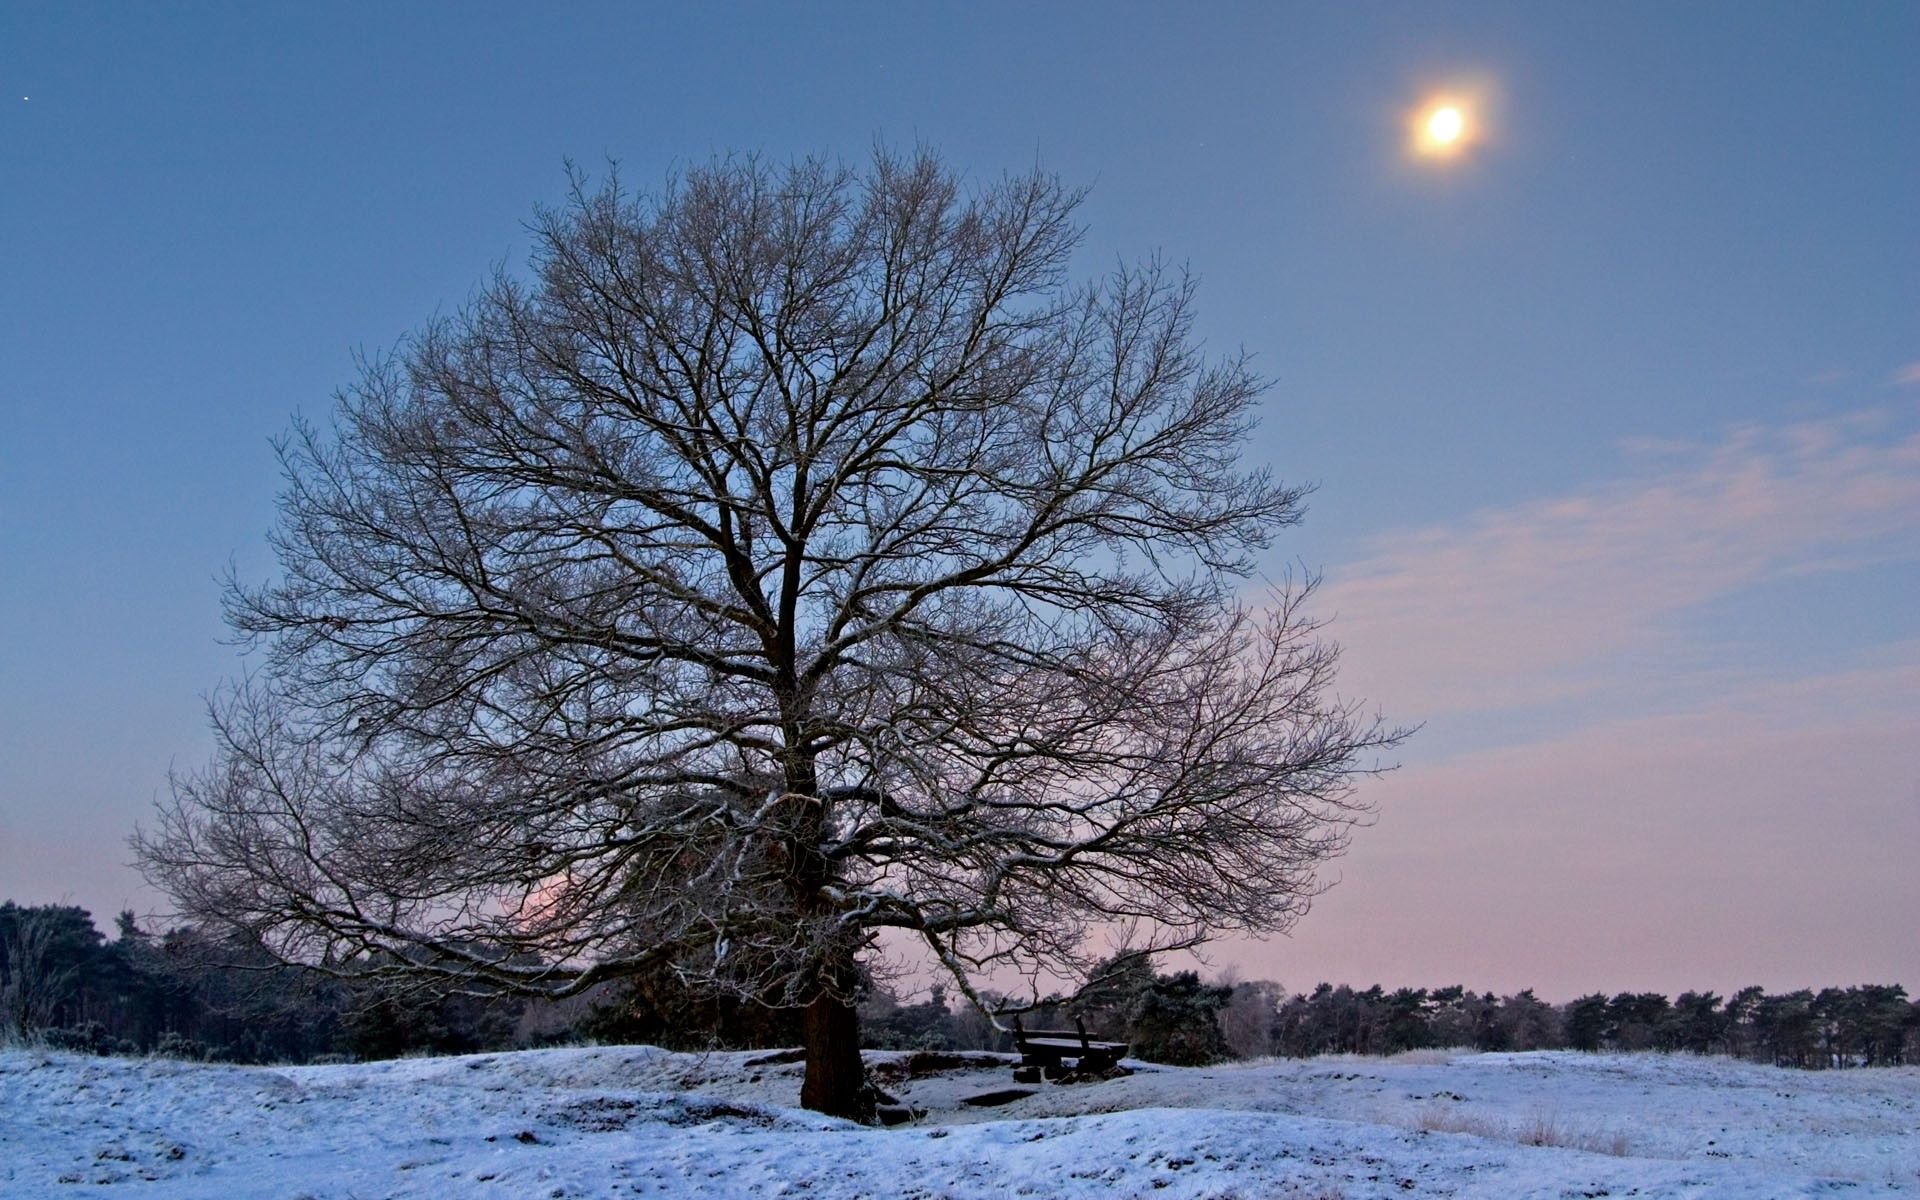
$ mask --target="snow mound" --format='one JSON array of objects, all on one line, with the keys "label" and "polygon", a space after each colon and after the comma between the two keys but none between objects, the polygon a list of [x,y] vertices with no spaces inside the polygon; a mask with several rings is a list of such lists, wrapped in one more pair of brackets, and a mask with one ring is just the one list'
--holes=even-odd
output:
[{"label": "snow mound", "polygon": [[1151,1196],[1259,1200],[1361,1200],[1374,1197],[1638,1197],[1642,1200],[1920,1196],[1920,1069],[1798,1073],[1715,1059],[1551,1053],[1261,1062],[1208,1069],[1149,1068],[1106,1082],[1044,1087],[999,1109],[971,1108],[965,1098],[1009,1084],[1007,1060],[875,1054],[869,1060],[890,1090],[928,1115],[899,1129],[870,1129],[796,1109],[801,1066],[762,1052],[675,1054],[644,1047],[596,1047],[331,1066],[253,1068],[0,1050],[0,1197],[364,1199],[386,1197],[856,1197]]}]

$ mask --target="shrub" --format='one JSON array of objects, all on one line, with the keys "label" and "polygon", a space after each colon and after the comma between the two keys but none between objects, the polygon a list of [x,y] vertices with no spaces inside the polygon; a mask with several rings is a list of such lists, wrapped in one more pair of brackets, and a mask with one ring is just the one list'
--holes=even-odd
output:
[{"label": "shrub", "polygon": [[96,1021],[89,1021],[75,1027],[45,1030],[44,1039],[48,1048],[97,1055],[104,1055],[113,1052],[117,1040],[110,1037],[103,1025]]},{"label": "shrub", "polygon": [[198,1042],[176,1031],[167,1031],[156,1043],[152,1052],[154,1056],[179,1059],[202,1060],[206,1059],[206,1051]]}]

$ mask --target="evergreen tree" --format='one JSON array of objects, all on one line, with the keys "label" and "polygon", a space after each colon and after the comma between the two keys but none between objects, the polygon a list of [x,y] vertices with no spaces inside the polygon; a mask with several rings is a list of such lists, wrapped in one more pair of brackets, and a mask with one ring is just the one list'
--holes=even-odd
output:
[{"label": "evergreen tree", "polygon": [[1607,1040],[1610,1026],[1609,1013],[1609,1000],[1604,994],[1594,993],[1579,998],[1567,1005],[1563,1020],[1563,1028],[1568,1045],[1574,1049],[1591,1052],[1600,1050]]}]

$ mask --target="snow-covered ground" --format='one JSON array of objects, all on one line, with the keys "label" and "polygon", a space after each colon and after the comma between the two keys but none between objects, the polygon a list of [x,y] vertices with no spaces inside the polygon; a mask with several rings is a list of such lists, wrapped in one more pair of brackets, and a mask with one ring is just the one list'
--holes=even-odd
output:
[{"label": "snow-covered ground", "polygon": [[256,1197],[289,1200],[695,1196],[913,1197],[1130,1196],[1313,1200],[1379,1197],[1763,1197],[1920,1195],[1920,1068],[1799,1073],[1716,1059],[1656,1056],[1418,1054],[1395,1059],[1282,1061],[1201,1069],[1150,1068],[1107,1082],[1047,1086],[999,1108],[967,1107],[964,1097],[1013,1085],[1004,1062],[909,1075],[907,1054],[871,1054],[895,1094],[927,1112],[918,1122],[890,1129],[862,1128],[795,1109],[800,1067],[752,1053],[684,1055],[637,1047],[598,1047],[333,1066],[252,1068],[0,1050],[0,1197]]}]

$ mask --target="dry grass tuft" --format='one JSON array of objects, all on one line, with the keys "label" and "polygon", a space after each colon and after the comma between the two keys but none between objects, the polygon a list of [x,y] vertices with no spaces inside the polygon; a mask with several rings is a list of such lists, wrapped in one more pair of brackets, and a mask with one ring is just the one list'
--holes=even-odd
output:
[{"label": "dry grass tuft", "polygon": [[1536,1114],[1520,1124],[1516,1132],[1521,1144],[1576,1149],[1588,1152],[1623,1156],[1627,1153],[1628,1141],[1624,1133],[1569,1121],[1557,1114]]},{"label": "dry grass tuft", "polygon": [[1416,1115],[1415,1127],[1426,1132],[1456,1133],[1530,1146],[1562,1148],[1622,1157],[1629,1153],[1629,1140],[1625,1133],[1569,1120],[1556,1113],[1537,1113],[1512,1125],[1498,1118],[1448,1105],[1432,1105]]},{"label": "dry grass tuft", "polygon": [[1434,1104],[1422,1110],[1416,1117],[1415,1126],[1420,1131],[1464,1134],[1497,1140],[1501,1140],[1505,1132],[1504,1126],[1483,1116],[1448,1105]]}]

